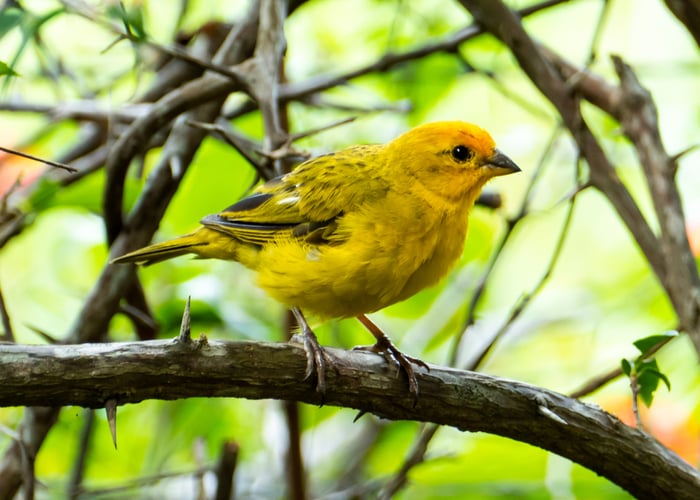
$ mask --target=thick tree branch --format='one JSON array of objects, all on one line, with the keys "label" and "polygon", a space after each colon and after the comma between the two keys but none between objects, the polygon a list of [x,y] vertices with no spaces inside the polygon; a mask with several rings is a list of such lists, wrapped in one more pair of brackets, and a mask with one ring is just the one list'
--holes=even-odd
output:
[{"label": "thick tree branch", "polygon": [[[598,408],[542,388],[477,373],[432,366],[430,373],[420,369],[421,397],[415,406],[404,381],[380,357],[366,353],[328,349],[335,362],[327,377],[327,391],[324,404],[356,409],[386,418],[425,421],[451,426],[467,431],[483,431],[511,438],[547,449],[582,464],[623,487],[639,498],[695,498],[700,486],[700,473],[645,433],[629,427]],[[239,397],[253,399],[274,398],[322,404],[313,382],[303,381],[307,358],[302,347],[287,343],[197,341],[186,345],[169,339],[144,342],[55,346],[0,345],[0,406],[37,405],[76,405],[95,408],[114,398],[119,404],[135,403],[148,399],[175,399],[193,397]]]},{"label": "thick tree branch", "polygon": [[[187,125],[187,120],[212,121],[219,115],[226,91],[232,84],[218,75],[206,75],[169,94],[155,104],[154,118],[136,120],[112,147],[107,164],[107,186],[105,198],[105,217],[112,255],[120,255],[131,249],[146,244],[159,224],[160,219],[186,171],[205,134]],[[131,266],[108,266],[104,268],[67,336],[69,342],[96,341],[103,336],[113,315],[117,312],[120,299],[134,286],[135,274]],[[20,430],[24,445],[14,442],[7,450],[0,465],[0,498],[12,498],[22,482],[17,465],[24,446],[31,455],[35,455],[58,415],[58,407],[51,408],[42,418],[43,408],[27,408]],[[123,185],[127,167],[146,142],[149,135],[158,131],[181,112],[188,112],[175,122],[164,147],[159,164],[155,166],[142,194],[125,223],[121,214]],[[251,15],[230,33],[213,59],[215,63],[239,63],[251,54],[257,34],[257,10],[253,10]]]},{"label": "thick tree branch", "polygon": [[649,91],[643,87],[630,67],[619,57],[613,55],[613,63],[620,79],[621,99],[616,110],[626,135],[634,144],[648,183],[660,228],[660,244],[666,266],[667,279],[662,281],[678,316],[681,328],[689,333],[700,355],[700,329],[698,325],[698,316],[700,293],[700,279],[694,257],[691,250],[686,231],[686,224],[679,190],[674,178],[678,166],[675,158],[667,154],[662,142],[658,122],[658,114],[656,106]]},{"label": "thick tree branch", "polygon": [[635,147],[649,187],[660,229],[659,248],[664,264],[664,273],[658,276],[668,295],[679,318],[679,328],[689,333],[700,354],[700,318],[698,313],[700,300],[700,279],[686,233],[686,225],[679,188],[674,179],[678,167],[677,158],[667,153],[663,145],[658,124],[658,113],[652,96],[641,84],[632,70],[619,56],[613,56],[613,63],[620,79],[620,86],[612,85],[596,75],[574,66],[553,52],[543,48],[544,53],[563,78],[570,82],[573,90],[620,122],[626,135]]},{"label": "thick tree branch", "polygon": [[499,39],[509,48],[525,73],[557,110],[590,168],[590,181],[594,186],[605,194],[637,241],[657,275],[663,280],[665,269],[662,255],[658,248],[658,240],[631,195],[622,182],[602,148],[582,117],[578,99],[571,91],[570,84],[557,73],[555,68],[546,58],[540,47],[525,31],[520,19],[501,0],[460,0],[461,4],[471,12],[477,22]]},{"label": "thick tree branch", "polygon": [[[551,52],[545,50],[526,33],[519,19],[501,0],[459,0],[480,24],[509,47],[523,70],[537,87],[550,101],[558,111],[590,168],[590,182],[606,196],[633,235],[670,299],[684,330],[689,332],[700,355],[700,338],[698,306],[698,290],[700,282],[685,234],[679,195],[673,182],[674,162],[665,152],[661,143],[656,120],[656,109],[647,91],[640,86],[630,69],[619,60],[615,64],[621,80],[620,92],[615,92],[616,99],[602,97],[600,92],[594,93],[596,104],[614,107],[613,115],[619,118],[627,135],[634,143],[648,179],[661,229],[661,237],[656,236],[627,189],[621,181],[608,157],[583,119],[575,89],[579,79],[574,75],[571,81],[565,80],[561,70],[564,64],[552,62]],[[587,85],[596,82],[587,78]]]}]

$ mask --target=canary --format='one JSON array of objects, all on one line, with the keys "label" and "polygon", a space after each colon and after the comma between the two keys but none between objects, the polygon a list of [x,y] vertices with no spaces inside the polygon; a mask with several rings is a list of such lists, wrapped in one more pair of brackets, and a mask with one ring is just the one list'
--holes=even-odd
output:
[{"label": "canary", "polygon": [[399,364],[408,377],[409,389],[417,398],[418,384],[412,364],[428,367],[420,360],[404,355],[366,315],[409,297],[443,278],[462,253],[467,231],[469,213],[486,182],[493,177],[518,172],[520,167],[495,147],[494,140],[485,130],[473,124],[453,121],[431,123],[416,127],[384,145],[358,145],[306,161],[291,172],[260,185],[255,192],[222,211],[201,220],[202,227],[185,236],[143,248],[114,259],[113,263],[134,262],[147,265],[185,254],[194,254],[199,257],[237,261],[258,273],[258,284],[271,296],[291,309],[300,325],[307,356],[306,378],[316,372],[318,392],[325,392],[325,367],[328,359],[302,313],[306,311],[322,319],[357,317],[378,340],[370,349]]}]

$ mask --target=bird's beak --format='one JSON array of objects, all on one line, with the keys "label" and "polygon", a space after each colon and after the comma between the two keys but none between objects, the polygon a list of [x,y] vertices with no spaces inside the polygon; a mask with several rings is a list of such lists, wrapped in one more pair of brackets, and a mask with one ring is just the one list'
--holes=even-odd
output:
[{"label": "bird's beak", "polygon": [[485,162],[484,167],[488,168],[493,176],[505,175],[521,171],[521,169],[507,156],[497,149],[495,149],[493,155]]}]

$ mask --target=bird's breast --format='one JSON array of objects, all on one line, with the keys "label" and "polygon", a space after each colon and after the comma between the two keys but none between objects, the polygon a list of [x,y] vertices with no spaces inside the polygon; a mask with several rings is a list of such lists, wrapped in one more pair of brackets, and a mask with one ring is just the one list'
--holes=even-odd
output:
[{"label": "bird's breast", "polygon": [[342,241],[335,244],[318,246],[300,244],[293,241],[269,246],[260,254],[264,262],[259,269],[259,285],[272,296],[286,305],[298,307],[322,317],[349,317],[375,311],[407,298],[421,290],[436,283],[447,274],[462,252],[467,228],[467,212],[448,214],[416,209],[412,218],[405,213],[393,213],[383,212],[381,218],[360,214],[355,218],[349,213],[339,223],[339,231],[344,234]]}]

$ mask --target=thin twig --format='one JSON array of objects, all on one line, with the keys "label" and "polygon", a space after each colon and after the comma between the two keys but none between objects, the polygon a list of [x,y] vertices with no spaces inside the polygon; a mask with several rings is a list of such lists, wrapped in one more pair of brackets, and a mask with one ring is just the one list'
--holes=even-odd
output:
[{"label": "thin twig", "polygon": [[493,336],[488,344],[477,357],[470,362],[467,369],[473,370],[478,368],[494,347],[496,343],[507,331],[517,318],[521,316],[527,306],[541,291],[546,283],[550,278],[563,250],[565,240],[569,230],[573,216],[576,197],[581,191],[577,189],[574,193],[567,208],[567,212],[556,242],[548,265],[545,271],[532,289],[521,297],[519,301],[514,307],[506,320]]},{"label": "thin twig", "polygon": [[83,413],[83,425],[80,432],[79,445],[77,448],[77,455],[73,464],[68,482],[67,493],[68,498],[75,499],[79,498],[79,493],[81,489],[86,465],[92,439],[95,419],[95,412],[91,409],[86,409]]},{"label": "thin twig", "polygon": [[325,125],[303,131],[298,133],[290,134],[289,141],[290,143],[305,138],[315,135],[340,126],[345,125],[354,121],[358,118],[354,116],[353,116],[335,121]]},{"label": "thin twig", "polygon": [[9,315],[1,288],[0,289],[0,320],[2,324],[3,328],[3,332],[0,339],[5,342],[15,342],[15,338]]},{"label": "thin twig", "polygon": [[119,38],[112,43],[108,48],[110,48],[121,40],[126,39],[137,45],[141,44],[149,47],[171,57],[176,58],[230,78],[235,81],[238,81],[241,75],[236,69],[223,66],[209,61],[196,56],[181,47],[175,45],[171,46],[166,46],[158,43],[146,37],[140,37],[135,35],[129,28],[128,24],[124,23],[124,27],[106,20],[88,5],[76,0],[61,0],[62,4],[71,11],[104,27],[116,34]]},{"label": "thin twig", "polygon": [[233,130],[227,122],[207,123],[190,120],[186,122],[189,126],[200,128],[211,132],[215,132],[217,136],[223,139],[226,143],[234,148],[257,172],[259,177],[269,178],[272,173],[265,170],[259,159],[255,155],[260,148],[256,143]]},{"label": "thin twig", "polygon": [[425,456],[429,444],[439,430],[440,426],[433,424],[424,424],[419,431],[410,451],[399,469],[384,486],[381,491],[379,498],[383,500],[388,500],[394,497],[406,484],[408,474],[412,468],[421,463],[425,460]]},{"label": "thin twig", "polygon": [[508,222],[505,233],[501,238],[492,252],[489,261],[474,290],[467,309],[467,314],[459,333],[454,339],[451,349],[448,364],[453,367],[457,362],[459,354],[459,349],[468,330],[475,322],[478,304],[484,294],[488,280],[506,245],[509,240],[518,221],[528,213],[529,204],[534,188],[542,173],[547,160],[561,131],[561,127],[557,126],[552,132],[529,181],[524,197],[519,210],[515,217]]},{"label": "thin twig", "polygon": [[178,338],[178,342],[183,345],[188,345],[192,343],[191,335],[190,314],[190,304],[191,298],[188,296],[183,314],[181,321],[181,325],[179,334]]},{"label": "thin twig", "polygon": [[24,326],[32,331],[36,334],[46,342],[53,345],[59,344],[60,342],[55,336],[50,334],[44,330],[38,327],[24,322]]},{"label": "thin twig", "polygon": [[15,150],[5,147],[0,146],[0,151],[1,151],[35,161],[51,166],[65,170],[71,173],[77,172],[77,169],[65,164],[58,162],[37,157],[33,155]]},{"label": "thin twig", "polygon": [[541,48],[528,34],[523,27],[522,20],[500,0],[460,0],[461,4],[470,11],[476,21],[504,43],[511,51],[526,74],[555,107],[572,136],[590,168],[590,183],[604,193],[627,226],[646,256],[658,277],[663,281],[665,270],[664,260],[657,238],[628,189],[623,183],[613,165],[596,137],[588,126],[582,114],[578,97],[571,92],[571,88],[547,59]]},{"label": "thin twig", "polygon": [[217,482],[215,500],[232,500],[235,490],[235,472],[238,460],[239,446],[235,441],[225,441],[222,446],[218,463],[215,470]]},{"label": "thin twig", "polygon": [[633,373],[630,377],[630,387],[632,394],[632,409],[635,420],[635,424],[638,429],[644,430],[644,427],[639,410],[639,396],[640,388],[638,382],[637,375]]},{"label": "thin twig", "polygon": [[[603,387],[623,374],[621,367],[618,366],[601,375],[595,377],[573,392],[569,393],[569,397],[576,398],[580,398],[590,394]],[[656,354],[659,350],[670,342],[679,336],[674,336],[664,339],[655,346],[644,353],[641,359],[647,359]]]},{"label": "thin twig", "polygon": [[[286,102],[300,99],[337,86],[345,84],[349,81],[368,74],[385,72],[404,63],[421,59],[429,55],[440,52],[454,53],[462,43],[485,33],[484,29],[476,24],[472,24],[455,32],[436,42],[430,42],[418,48],[398,53],[387,53],[374,62],[359,68],[336,75],[323,75],[310,78],[304,82],[282,84],[279,89],[279,98],[281,102]],[[564,3],[569,0],[549,0],[518,11],[520,17],[525,17],[558,5]],[[249,101],[240,107],[224,115],[229,119],[237,117],[257,109],[254,103]]]},{"label": "thin twig", "polygon": [[90,489],[86,488],[81,489],[79,493],[89,498],[104,497],[110,497],[114,498],[116,494],[131,492],[150,486],[154,485],[164,480],[183,477],[187,477],[212,471],[211,465],[206,467],[176,472],[169,472],[140,477],[127,480],[110,487]]}]

